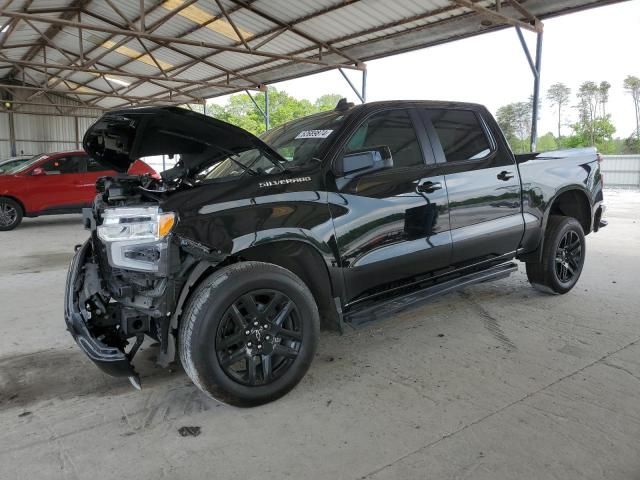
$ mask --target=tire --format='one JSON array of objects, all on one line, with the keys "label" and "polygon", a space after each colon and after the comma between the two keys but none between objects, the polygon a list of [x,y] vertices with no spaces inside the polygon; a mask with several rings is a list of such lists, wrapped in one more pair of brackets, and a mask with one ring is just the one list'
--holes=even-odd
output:
[{"label": "tire", "polygon": [[529,282],[537,289],[550,293],[564,294],[570,291],[576,284],[581,274],[584,265],[586,250],[585,234],[581,225],[575,218],[562,216],[550,216],[547,224],[541,262],[526,263],[526,271]]},{"label": "tire", "polygon": [[0,231],[7,231],[12,230],[20,224],[22,220],[24,212],[20,204],[11,198],[0,198]]},{"label": "tire", "polygon": [[318,341],[320,323],[318,309],[313,296],[304,283],[293,273],[276,265],[259,262],[241,262],[219,269],[204,280],[188,301],[179,329],[179,347],[180,359],[187,374],[197,387],[210,397],[225,403],[242,407],[256,406],[275,400],[289,392],[305,375],[314,357]]}]

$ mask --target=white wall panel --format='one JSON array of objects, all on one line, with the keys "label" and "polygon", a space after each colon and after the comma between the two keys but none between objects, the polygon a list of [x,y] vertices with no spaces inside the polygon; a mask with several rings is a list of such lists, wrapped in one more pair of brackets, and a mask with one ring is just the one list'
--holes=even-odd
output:
[{"label": "white wall panel", "polygon": [[609,156],[604,156],[601,168],[603,173],[605,186],[612,187],[640,188],[640,155],[613,155]]},{"label": "white wall panel", "polygon": [[74,150],[78,148],[76,140],[75,119],[71,117],[37,115],[14,113],[14,122],[16,141],[16,153],[32,154]]},{"label": "white wall panel", "polygon": [[8,114],[6,113],[0,112],[0,159],[2,159],[10,156],[11,152],[10,144],[9,139],[10,136],[9,131]]}]

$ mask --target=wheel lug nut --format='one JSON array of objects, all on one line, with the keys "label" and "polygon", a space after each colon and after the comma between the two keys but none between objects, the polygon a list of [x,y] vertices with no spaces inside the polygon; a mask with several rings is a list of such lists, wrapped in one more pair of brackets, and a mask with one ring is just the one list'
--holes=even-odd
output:
[{"label": "wheel lug nut", "polygon": [[268,334],[265,338],[267,341],[271,339],[271,338]]},{"label": "wheel lug nut", "polygon": [[268,324],[264,324],[263,327],[264,329],[268,329],[269,328]]},{"label": "wheel lug nut", "polygon": [[258,320],[257,322],[256,320],[253,324],[254,326],[258,326],[259,324]]},{"label": "wheel lug nut", "polygon": [[252,342],[248,342],[247,345],[248,347],[252,347],[253,343],[252,345]]},{"label": "wheel lug nut", "polygon": [[258,344],[258,349],[262,349],[262,344]]},{"label": "wheel lug nut", "polygon": [[250,330],[245,330],[245,335],[248,335],[246,336],[250,335],[251,331],[250,333]]}]

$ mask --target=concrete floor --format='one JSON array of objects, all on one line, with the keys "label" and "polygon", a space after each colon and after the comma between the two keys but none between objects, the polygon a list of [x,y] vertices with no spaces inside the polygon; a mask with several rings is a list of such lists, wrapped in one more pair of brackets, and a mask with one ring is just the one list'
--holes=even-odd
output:
[{"label": "concrete floor", "polygon": [[[318,356],[303,382],[286,397],[267,406],[244,410],[221,405],[202,396],[182,371],[161,370],[153,366],[154,347],[145,348],[136,360],[143,377],[143,390],[137,393],[125,380],[106,377],[81,353],[63,327],[62,302],[65,276],[73,245],[86,237],[77,216],[28,220],[17,230],[0,234],[0,479],[122,478],[223,479],[269,478],[354,479],[472,478],[477,479],[640,479],[640,217],[640,194],[607,192],[609,227],[588,238],[588,259],[579,285],[566,296],[548,296],[531,289],[522,270],[511,278],[470,288],[347,335],[322,334]],[[181,437],[177,431],[182,426],[201,426],[199,437]]]}]

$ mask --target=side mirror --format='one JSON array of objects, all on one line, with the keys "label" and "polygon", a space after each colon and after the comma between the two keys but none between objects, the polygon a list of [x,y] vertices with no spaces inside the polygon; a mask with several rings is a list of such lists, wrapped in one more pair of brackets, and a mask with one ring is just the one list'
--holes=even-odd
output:
[{"label": "side mirror", "polygon": [[33,169],[31,173],[32,176],[42,176],[47,175],[46,171],[42,168],[41,167],[37,167]]},{"label": "side mirror", "polygon": [[366,173],[393,167],[393,161],[391,152],[388,146],[378,146],[356,151],[350,152],[337,162],[335,172],[339,176],[351,177]]}]

